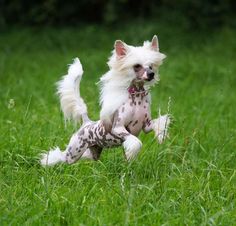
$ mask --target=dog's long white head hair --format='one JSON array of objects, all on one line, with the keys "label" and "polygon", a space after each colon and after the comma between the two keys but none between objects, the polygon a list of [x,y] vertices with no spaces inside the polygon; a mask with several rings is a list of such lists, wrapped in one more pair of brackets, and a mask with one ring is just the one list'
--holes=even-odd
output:
[{"label": "dog's long white head hair", "polygon": [[159,79],[158,72],[158,68],[162,63],[163,59],[167,56],[159,52],[159,46],[156,34],[151,41],[145,41],[143,46],[134,47],[127,44],[119,40],[115,41],[114,49],[108,63],[110,70],[105,74],[101,77],[100,82],[101,87],[100,103],[102,107],[100,114],[100,119],[110,124],[114,113],[123,103],[127,101],[129,94],[127,90],[131,83],[137,79],[137,74],[135,71],[135,67],[139,66],[143,68],[152,68],[152,70],[156,72],[154,78],[150,81],[145,81],[144,85],[145,89],[149,89],[149,87],[155,84]]}]

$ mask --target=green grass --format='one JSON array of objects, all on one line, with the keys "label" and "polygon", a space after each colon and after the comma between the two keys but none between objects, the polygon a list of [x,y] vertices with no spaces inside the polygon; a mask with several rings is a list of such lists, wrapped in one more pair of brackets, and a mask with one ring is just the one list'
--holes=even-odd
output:
[{"label": "green grass", "polygon": [[[236,32],[227,28],[207,33],[192,33],[176,27],[171,27],[153,23],[129,24],[117,29],[89,26],[83,28],[45,29],[14,29],[0,35],[0,41],[0,204],[0,225],[228,225],[235,225],[236,219],[236,119],[235,115],[236,109],[236,53]],[[81,161],[73,165],[60,165],[50,168],[42,168],[38,161],[38,154],[56,145],[64,149],[72,133],[76,128],[72,123],[65,126],[55,91],[55,84],[66,71],[72,58],[80,56],[85,72],[82,82],[82,94],[88,106],[90,117],[98,120],[99,112],[98,98],[99,92],[95,84],[107,69],[106,63],[115,39],[121,39],[133,44],[140,44],[143,40],[151,39],[154,33],[158,33],[161,50],[168,56],[160,71],[161,77],[160,84],[152,89],[152,116],[156,115],[160,107],[164,114],[167,110],[169,97],[171,97],[170,110],[174,120],[170,130],[170,137],[163,145],[158,145],[151,134],[139,136],[143,143],[143,149],[135,162],[128,163],[124,160],[121,148],[104,151],[99,162]]]}]

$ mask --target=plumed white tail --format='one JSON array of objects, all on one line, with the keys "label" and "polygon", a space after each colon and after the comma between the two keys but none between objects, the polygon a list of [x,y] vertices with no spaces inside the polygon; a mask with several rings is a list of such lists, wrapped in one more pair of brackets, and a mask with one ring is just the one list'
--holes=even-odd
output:
[{"label": "plumed white tail", "polygon": [[66,156],[65,152],[60,151],[60,150],[58,147],[53,150],[51,150],[47,153],[42,154],[41,163],[42,166],[52,166],[58,163],[65,162],[66,160]]},{"label": "plumed white tail", "polygon": [[79,59],[75,57],[73,64],[70,65],[68,72],[68,74],[64,76],[62,80],[57,83],[58,95],[59,93],[61,108],[62,110],[66,119],[72,119],[77,122],[81,119],[82,116],[84,122],[84,119],[87,119],[87,109],[86,105],[83,100],[80,96],[80,92],[79,87],[83,72],[82,66]]}]

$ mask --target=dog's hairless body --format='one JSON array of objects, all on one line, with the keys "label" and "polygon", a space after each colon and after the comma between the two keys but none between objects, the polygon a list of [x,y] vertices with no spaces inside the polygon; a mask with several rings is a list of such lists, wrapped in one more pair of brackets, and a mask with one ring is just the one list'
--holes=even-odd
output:
[{"label": "dog's hairless body", "polygon": [[[126,137],[131,135],[138,136],[142,129],[146,133],[152,130],[151,124],[152,124],[150,116],[149,100],[148,93],[144,88],[138,89],[135,84],[126,91],[129,92],[129,97],[128,102],[122,104],[120,108],[115,112],[112,127],[108,132],[100,119],[98,122],[86,121],[82,126],[79,131],[74,134],[68,146],[68,151],[66,157],[68,163],[72,163],[76,161],[83,155],[85,157],[92,158],[96,161],[99,157],[103,147],[106,148],[116,146],[120,146],[124,142]],[[128,159],[130,156],[127,156]]]},{"label": "dog's hairless body", "polygon": [[[145,86],[146,82],[154,80],[154,74],[152,66],[148,65],[144,60],[142,64],[135,64],[133,67],[133,72],[126,71],[127,74],[131,73],[134,78],[130,79],[128,87],[122,90],[125,97],[112,114],[105,114],[104,118],[101,112],[100,120],[96,121],[91,121],[87,115],[87,108],[79,94],[75,97],[76,86],[79,82],[83,71],[79,60],[77,58],[69,70],[68,74],[59,84],[59,92],[61,99],[61,103],[62,109],[65,115],[69,115],[75,118],[79,116],[83,121],[81,128],[72,136],[66,149],[63,153],[59,149],[51,150],[48,154],[44,154],[40,164],[45,165],[53,165],[60,162],[72,164],[82,157],[95,160],[99,159],[101,153],[103,148],[108,148],[123,145],[125,151],[125,155],[127,160],[133,159],[141,149],[142,143],[137,137],[142,130],[147,133],[153,130],[160,144],[166,136],[169,119],[168,115],[161,116],[157,119],[152,120],[150,110],[150,98],[149,87]],[[126,45],[119,40],[115,46],[116,61],[120,62],[128,51]],[[148,49],[149,53],[157,52],[157,40],[155,35],[150,46],[144,48],[156,48],[156,49]],[[162,58],[157,58],[160,62],[165,57],[160,55]],[[142,50],[144,55],[146,51]],[[118,74],[114,79],[120,75]],[[103,106],[105,101],[103,99]]]}]

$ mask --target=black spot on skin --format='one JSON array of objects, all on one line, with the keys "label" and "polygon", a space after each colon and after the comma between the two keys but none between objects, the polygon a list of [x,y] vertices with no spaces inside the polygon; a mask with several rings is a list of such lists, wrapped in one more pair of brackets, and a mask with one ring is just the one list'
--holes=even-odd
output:
[{"label": "black spot on skin", "polygon": [[123,139],[118,136],[112,133],[109,134],[114,138],[119,140],[122,141],[122,140]]},{"label": "black spot on skin", "polygon": [[138,105],[141,105],[141,102],[139,100]]},{"label": "black spot on skin", "polygon": [[149,127],[150,125],[150,120],[148,119],[146,119],[146,123]]},{"label": "black spot on skin", "polygon": [[91,137],[92,139],[93,137],[93,133],[90,129],[89,133]]},{"label": "black spot on skin", "polygon": [[136,120],[133,124],[132,126],[134,127],[138,122],[138,120]]},{"label": "black spot on skin", "polygon": [[[87,139],[84,139],[80,147],[81,148],[82,148],[86,145]],[[79,152],[80,152],[80,151],[79,150]]]},{"label": "black spot on skin", "polygon": [[72,154],[71,152],[68,152],[68,157],[73,155]]},{"label": "black spot on skin", "polygon": [[127,126],[128,126],[134,121],[131,120],[128,124]]},{"label": "black spot on skin", "polygon": [[121,132],[120,134],[119,132],[119,136],[124,137],[130,135],[130,134],[125,132]]},{"label": "black spot on skin", "polygon": [[145,110],[146,109],[146,105],[144,105]]},{"label": "black spot on skin", "polygon": [[147,112],[145,115],[145,119],[147,116]]},{"label": "black spot on skin", "polygon": [[82,131],[79,131],[78,135],[81,136],[85,135],[84,134],[84,129],[80,130]]},{"label": "black spot on skin", "polygon": [[126,130],[130,133],[130,129],[127,127],[126,126]]},{"label": "black spot on skin", "polygon": [[99,131],[99,135],[102,136],[103,136],[103,131]]}]

